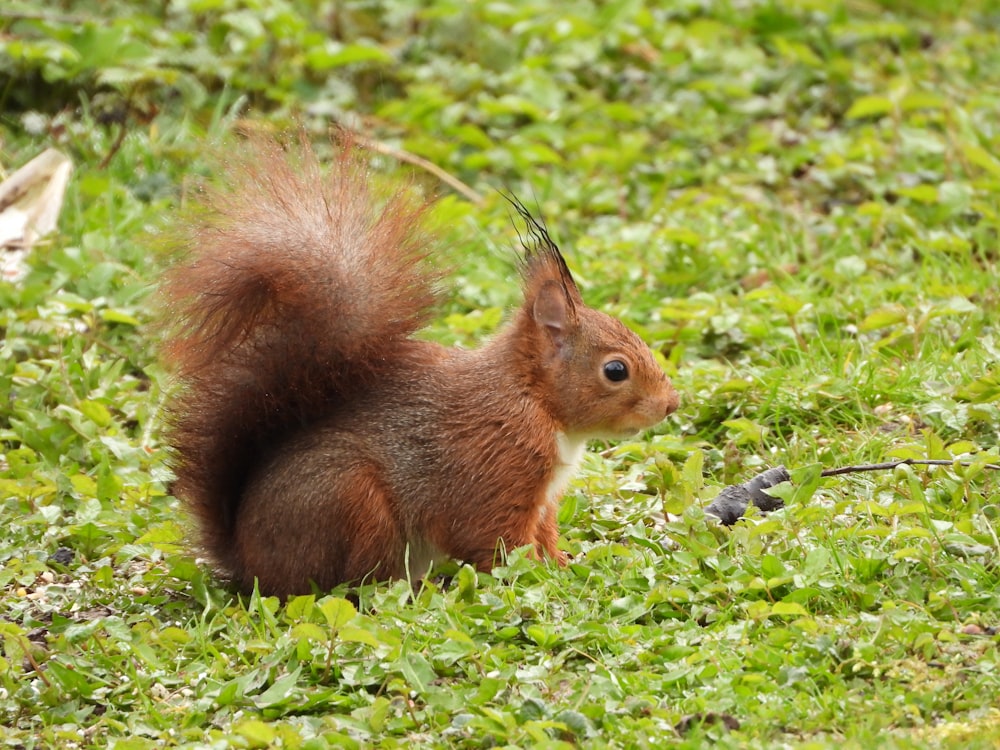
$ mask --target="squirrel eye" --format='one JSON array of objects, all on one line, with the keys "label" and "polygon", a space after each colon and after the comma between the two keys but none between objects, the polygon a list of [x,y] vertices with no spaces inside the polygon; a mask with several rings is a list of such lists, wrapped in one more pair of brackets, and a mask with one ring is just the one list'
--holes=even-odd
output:
[{"label": "squirrel eye", "polygon": [[616,382],[621,382],[625,380],[629,377],[628,367],[625,363],[619,360],[611,360],[603,365],[603,371],[604,375],[609,381]]}]

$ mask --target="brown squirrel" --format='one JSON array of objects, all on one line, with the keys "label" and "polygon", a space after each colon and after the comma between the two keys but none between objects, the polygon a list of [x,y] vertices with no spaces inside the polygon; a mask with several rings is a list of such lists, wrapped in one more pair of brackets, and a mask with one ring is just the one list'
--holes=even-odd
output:
[{"label": "brown squirrel", "polygon": [[400,192],[380,199],[353,147],[344,146],[326,175],[312,149],[257,140],[226,176],[232,187],[207,193],[204,210],[184,231],[189,258],[169,270],[163,283],[168,331],[162,356],[180,384],[166,407],[175,481],[171,489],[197,519],[205,552],[240,589],[285,596],[352,582],[424,575],[434,560],[450,556],[489,571],[503,551],[527,545],[565,565],[567,555],[558,549],[557,508],[562,493],[590,437],[622,437],[655,425],[677,408],[678,395],[644,343],[618,320],[585,306],[564,259],[544,226],[513,200],[528,229],[520,264],[524,302],[504,328],[479,350],[466,351],[412,338],[433,313],[440,274],[430,262],[430,243],[422,216],[428,205]]}]

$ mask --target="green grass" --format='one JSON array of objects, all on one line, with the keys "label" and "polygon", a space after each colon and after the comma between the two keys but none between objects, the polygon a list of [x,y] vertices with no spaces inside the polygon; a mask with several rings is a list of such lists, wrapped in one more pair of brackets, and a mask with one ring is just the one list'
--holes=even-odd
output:
[{"label": "green grass", "polygon": [[[991,2],[773,2],[582,3],[349,2],[318,11],[312,3],[211,0],[195,3],[13,3],[0,10],[0,162],[9,171],[49,145],[65,150],[76,164],[58,234],[33,250],[26,279],[0,290],[0,561],[0,739],[5,747],[597,747],[992,748],[1000,746],[998,475],[983,464],[1000,461],[1000,7]],[[517,240],[498,189],[510,189],[544,212],[590,303],[620,316],[658,350],[683,397],[680,411],[649,436],[614,446],[594,445],[559,514],[570,567],[539,565],[516,553],[490,576],[455,565],[415,592],[407,582],[279,602],[235,597],[215,582],[186,545],[189,526],[169,495],[158,411],[166,381],[144,328],[153,315],[150,293],[165,259],[156,236],[210,171],[211,153],[234,147],[238,120],[281,130],[297,118],[321,138],[329,122],[342,122],[426,158],[481,192],[483,205],[472,205],[420,170],[377,156],[378,169],[443,197],[435,212],[455,290],[428,336],[468,346],[488,335],[518,297],[509,246]],[[779,463],[794,470],[785,510],[722,529],[701,511],[721,488]],[[917,468],[818,480],[821,467],[908,457],[970,459],[972,466]]]}]

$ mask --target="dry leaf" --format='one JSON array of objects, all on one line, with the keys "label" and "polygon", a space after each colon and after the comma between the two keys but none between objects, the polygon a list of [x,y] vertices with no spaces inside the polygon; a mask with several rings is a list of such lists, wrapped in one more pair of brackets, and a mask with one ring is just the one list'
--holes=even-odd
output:
[{"label": "dry leaf", "polygon": [[55,229],[73,164],[66,155],[55,149],[47,149],[15,172],[0,184],[0,268],[0,274],[5,280],[15,281],[23,277],[25,270],[23,263],[24,257],[37,240]]}]

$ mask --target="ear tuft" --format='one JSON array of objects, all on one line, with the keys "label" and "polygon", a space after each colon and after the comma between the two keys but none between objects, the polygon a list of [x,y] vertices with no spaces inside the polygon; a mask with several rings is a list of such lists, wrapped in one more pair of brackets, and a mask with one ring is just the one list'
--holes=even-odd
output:
[{"label": "ear tuft", "polygon": [[524,285],[526,298],[530,299],[539,292],[542,286],[551,280],[559,283],[571,305],[583,305],[583,301],[570,271],[558,247],[552,239],[543,220],[536,219],[518,198],[511,194],[503,195],[525,223],[525,235],[518,231],[523,253],[519,266]]}]

